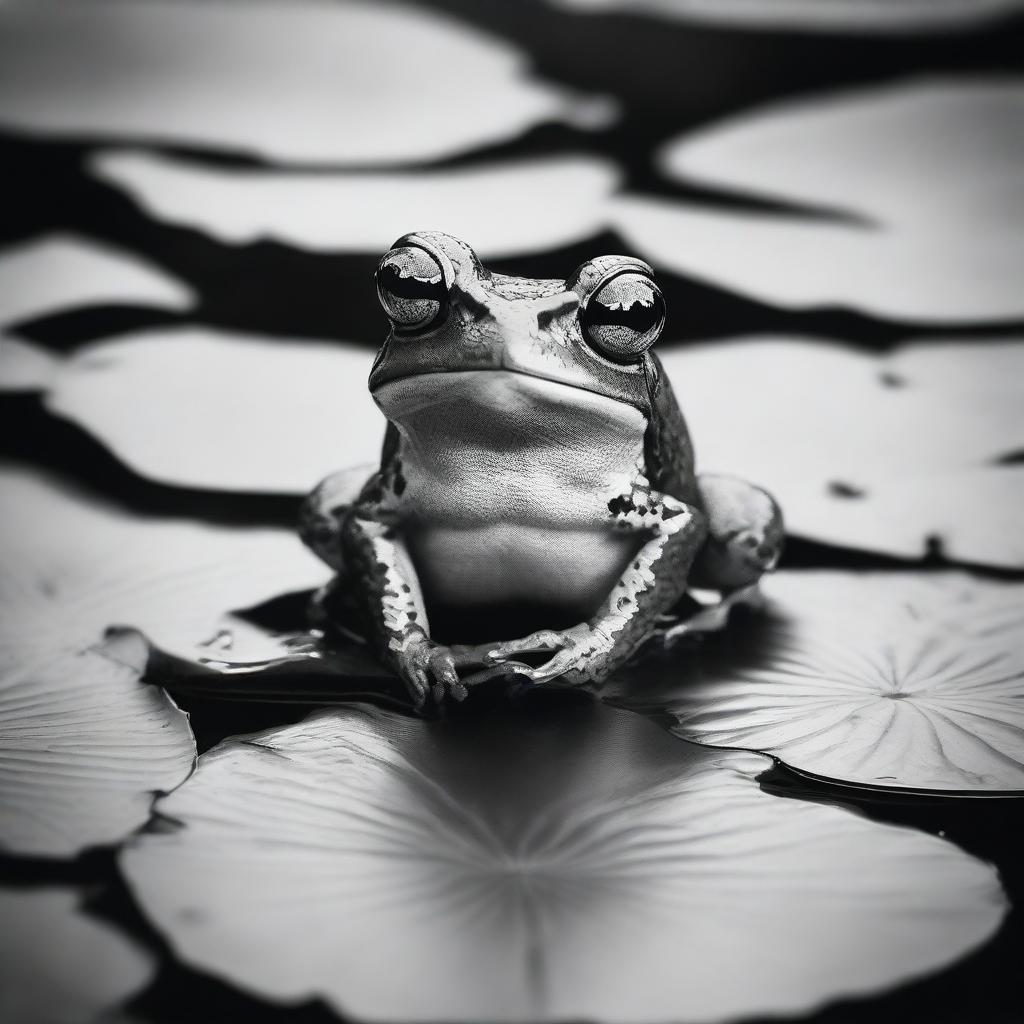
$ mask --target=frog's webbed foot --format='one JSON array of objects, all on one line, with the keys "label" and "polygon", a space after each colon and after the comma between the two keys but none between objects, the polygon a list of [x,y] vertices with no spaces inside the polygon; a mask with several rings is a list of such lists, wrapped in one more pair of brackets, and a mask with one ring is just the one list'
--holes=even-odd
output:
[{"label": "frog's webbed foot", "polygon": [[[605,663],[614,646],[613,638],[587,622],[564,630],[541,630],[520,639],[492,644],[486,656],[491,664],[503,665],[527,677],[534,683],[545,683],[562,677],[569,686],[596,682],[603,676]],[[546,654],[553,654],[546,662],[535,668],[514,663],[510,660],[525,655]]]},{"label": "frog's webbed foot", "polygon": [[702,474],[698,479],[698,486],[708,522],[708,537],[694,564],[690,582],[694,585],[727,592],[749,586],[775,567],[782,552],[784,529],[781,510],[770,494],[759,488],[740,479],[725,476]]}]

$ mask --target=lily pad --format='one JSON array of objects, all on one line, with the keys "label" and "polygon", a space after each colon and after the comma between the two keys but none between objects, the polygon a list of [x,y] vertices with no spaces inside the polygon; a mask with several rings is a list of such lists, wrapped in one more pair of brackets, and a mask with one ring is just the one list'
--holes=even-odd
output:
[{"label": "lily pad", "polygon": [[636,13],[639,9],[650,15],[666,19],[770,31],[880,33],[893,33],[953,30],[1021,9],[1020,0],[939,0],[924,4],[918,0],[831,0],[823,3],[819,0],[549,0],[554,3],[583,13]]},{"label": "lily pad", "polygon": [[150,956],[135,944],[104,923],[81,912],[82,895],[78,890],[62,887],[45,887],[22,890],[0,888],[0,1017],[6,1021],[39,1024],[88,1024],[117,1009],[149,983],[156,971]]},{"label": "lily pad", "polygon": [[492,715],[467,713],[435,724],[357,707],[318,713],[300,724],[225,742],[203,758],[191,783],[158,803],[168,827],[139,837],[121,854],[121,867],[140,905],[183,961],[278,1003],[321,997],[342,1014],[377,1021],[718,1021],[751,1015],[804,1012],[835,998],[875,991],[950,963],[992,935],[1006,907],[994,869],[931,835],[873,823],[836,807],[771,796],[755,781],[769,761],[747,753],[718,753],[679,743],[650,721],[579,698],[558,700],[549,692]]},{"label": "lily pad", "polygon": [[0,589],[3,613],[0,617],[0,667],[34,665],[41,656],[92,648],[112,626],[137,626],[169,653],[191,652],[199,642],[214,637],[221,617],[232,610],[250,607],[280,593],[314,588],[325,580],[327,572],[289,530],[266,528],[226,528],[185,521],[136,518],[67,490],[48,478],[8,468],[0,472],[0,552],[5,567]]},{"label": "lily pad", "polygon": [[509,139],[540,122],[591,117],[608,110],[526,76],[524,56],[504,41],[437,14],[421,12],[412,7],[355,2],[342,5],[322,0],[293,0],[285,7],[268,4],[204,4],[151,0],[143,5],[98,0],[85,4],[22,2],[0,8],[0,124],[34,134],[76,138],[96,136],[235,150],[283,162],[368,164],[432,159]]},{"label": "lily pad", "polygon": [[684,183],[791,205],[792,213],[744,212],[635,195],[612,202],[611,222],[642,254],[672,269],[784,308],[842,306],[901,321],[942,324],[1022,319],[1024,299],[1019,285],[1024,259],[1024,137],[1018,128],[1024,116],[1024,86],[1018,78],[1007,77],[914,80],[769,106],[670,142],[659,159],[665,174]]},{"label": "lily pad", "polygon": [[876,551],[915,559],[934,546],[946,560],[982,566],[1024,568],[1024,537],[1020,532],[1021,511],[1024,507],[1024,466],[1014,465],[984,467],[887,480],[884,486],[865,496],[818,492],[802,494],[797,502],[804,535],[863,550]]},{"label": "lily pad", "polygon": [[138,683],[146,657],[142,648],[103,639],[109,627],[137,625],[169,651],[193,658],[202,644],[215,640],[223,617],[233,609],[247,607],[284,591],[306,589],[322,581],[326,573],[287,530],[223,529],[195,523],[137,519],[66,490],[43,477],[7,468],[0,475],[0,554],[5,569],[0,584],[0,708],[3,756],[0,760],[1,845],[14,852],[66,857],[97,843],[117,841],[147,820],[153,792],[170,789],[188,777],[196,751],[187,720],[160,690]]},{"label": "lily pad", "polygon": [[56,370],[60,363],[59,357],[34,343],[16,337],[0,335],[0,390],[7,392],[34,392],[44,390],[53,382]]},{"label": "lily pad", "polygon": [[66,858],[92,846],[116,843],[148,821],[154,793],[170,791],[185,781],[194,766],[196,749],[187,718],[160,688],[142,685],[139,680],[145,652],[134,643],[114,640],[83,650],[63,650],[57,638],[53,654],[42,654],[35,662],[14,665],[6,654],[0,679],[0,848],[12,853]]},{"label": "lily pad", "polygon": [[367,382],[373,358],[372,350],[343,343],[279,341],[197,327],[151,330],[80,349],[60,370],[47,400],[50,410],[83,426],[137,472],[159,481],[213,489],[304,494],[330,473],[352,463],[379,463],[385,421],[369,394]]},{"label": "lily pad", "polygon": [[766,583],[768,617],[747,635],[734,636],[729,651],[711,649],[686,665],[647,665],[642,689],[637,677],[621,684],[625,699],[668,710],[677,722],[674,731],[684,739],[714,746],[755,750],[772,754],[799,771],[852,785],[986,795],[996,792],[1024,792],[1024,626],[1021,584],[980,581],[961,574],[845,573],[812,571],[779,573]]},{"label": "lily pad", "polygon": [[87,305],[114,304],[145,306],[175,311],[187,310],[194,303],[194,296],[187,286],[133,254],[71,235],[54,234],[0,250],[0,326],[9,327],[17,323]]},{"label": "lily pad", "polygon": [[767,487],[780,500],[791,534],[906,557],[921,557],[935,538],[948,557],[978,564],[1012,567],[1024,566],[1024,554],[1014,516],[1024,484],[1021,467],[997,464],[1002,457],[1024,447],[1024,414],[1007,375],[1021,363],[1024,346],[1019,342],[922,342],[881,357],[822,342],[754,338],[664,351],[662,358],[693,434],[700,469],[744,476]]},{"label": "lily pad", "polygon": [[580,155],[504,162],[433,172],[306,174],[232,168],[213,168],[169,157],[133,152],[111,152],[98,155],[91,165],[94,175],[127,191],[151,216],[176,225],[198,229],[225,243],[244,244],[267,238],[310,251],[379,253],[412,228],[443,227],[446,232],[473,240],[474,249],[483,257],[515,256],[571,244],[598,233],[603,227],[604,202],[618,184],[619,174],[609,162]]}]

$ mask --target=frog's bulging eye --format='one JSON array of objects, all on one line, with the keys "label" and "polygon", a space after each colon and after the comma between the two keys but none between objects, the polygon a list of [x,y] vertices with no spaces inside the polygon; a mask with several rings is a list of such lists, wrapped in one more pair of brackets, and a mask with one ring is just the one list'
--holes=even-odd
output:
[{"label": "frog's bulging eye", "polygon": [[651,278],[641,273],[627,271],[613,277],[601,285],[586,303],[581,315],[582,325],[589,339],[603,354],[616,361],[631,361],[648,349],[657,339],[664,325],[666,308],[662,293]]},{"label": "frog's bulging eye", "polygon": [[425,328],[440,318],[447,304],[447,287],[442,268],[430,253],[420,247],[398,247],[388,252],[379,265],[376,275],[376,287],[382,307],[397,329],[410,331]]}]

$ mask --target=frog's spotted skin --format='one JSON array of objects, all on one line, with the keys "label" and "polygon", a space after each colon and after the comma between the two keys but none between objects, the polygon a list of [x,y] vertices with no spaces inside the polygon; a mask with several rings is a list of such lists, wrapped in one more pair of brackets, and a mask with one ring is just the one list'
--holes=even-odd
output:
[{"label": "frog's spotted skin", "polygon": [[[491,275],[464,242],[428,231],[402,238],[382,262],[377,288],[394,325],[370,373],[370,389],[389,422],[381,465],[354,501],[331,477],[310,496],[303,516],[303,536],[314,550],[347,578],[346,590],[361,603],[378,649],[421,701],[432,693],[464,694],[460,679],[489,666],[543,654],[548,661],[523,671],[538,683],[558,678],[571,685],[594,686],[624,661],[683,593],[691,573],[705,586],[736,587],[753,582],[777,557],[782,534],[778,509],[764,491],[728,478],[696,477],[686,425],[656,358],[646,349],[660,330],[663,304],[648,266],[626,257],[601,257],[582,266],[567,282]],[[439,644],[431,637],[430,610],[494,611],[495,632],[504,624],[498,609],[528,604],[544,622],[577,624],[470,647]]]}]

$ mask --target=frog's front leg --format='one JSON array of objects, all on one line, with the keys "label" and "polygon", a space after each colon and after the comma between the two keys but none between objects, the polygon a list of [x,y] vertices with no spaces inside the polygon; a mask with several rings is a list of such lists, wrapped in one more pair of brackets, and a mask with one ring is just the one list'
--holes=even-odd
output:
[{"label": "frog's front leg", "polygon": [[381,469],[367,477],[366,468],[349,469],[326,478],[304,502],[300,516],[300,535],[308,546],[339,574],[334,584],[345,592],[345,605],[359,611],[379,656],[402,678],[418,706],[430,695],[439,700],[447,693],[460,700],[467,694],[457,672],[461,667],[482,665],[482,653],[475,648],[443,647],[429,638],[429,626],[416,572],[401,535],[400,464],[397,458],[397,441],[389,436]]},{"label": "frog's front leg", "polygon": [[594,615],[585,622],[562,631],[543,630],[524,638],[494,645],[489,652],[489,661],[503,662],[524,654],[553,652],[553,656],[538,668],[520,671],[538,684],[561,677],[570,686],[598,684],[627,659],[654,628],[656,620],[676,603],[686,589],[689,570],[706,536],[705,519],[699,510],[669,495],[643,491],[641,499],[626,497],[610,503],[615,508],[613,529],[649,533],[649,538],[638,551]]},{"label": "frog's front leg", "polygon": [[463,700],[468,692],[459,677],[459,669],[481,665],[483,654],[477,648],[440,645],[431,639],[426,611],[415,568],[407,549],[395,526],[373,513],[381,511],[358,503],[344,524],[344,544],[352,573],[358,582],[368,615],[368,624],[380,656],[404,681],[418,708],[430,695],[439,702],[447,694],[458,700]]}]

